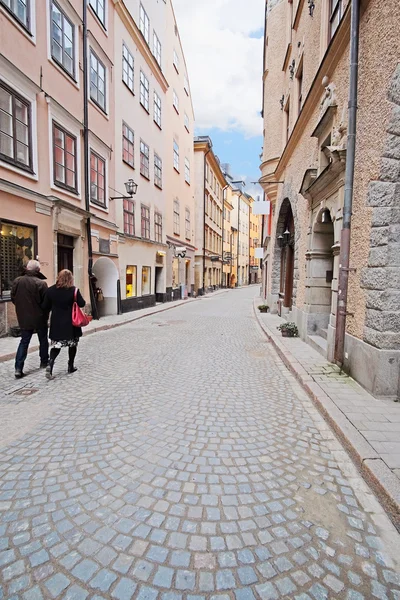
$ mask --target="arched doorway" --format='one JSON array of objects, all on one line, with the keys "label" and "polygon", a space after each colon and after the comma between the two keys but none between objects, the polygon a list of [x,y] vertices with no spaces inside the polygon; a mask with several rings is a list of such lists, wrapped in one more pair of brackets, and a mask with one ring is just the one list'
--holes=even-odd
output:
[{"label": "arched doorway", "polygon": [[100,288],[102,292],[102,300],[101,298],[101,294],[98,302],[99,317],[110,315],[114,315],[118,313],[117,298],[117,293],[118,271],[116,266],[110,258],[106,257],[99,257],[93,266],[93,274],[97,280],[95,284],[97,288]]},{"label": "arched doorway", "polygon": [[273,291],[278,297],[278,314],[287,313],[292,309],[294,294],[294,274],[295,252],[295,229],[293,213],[290,201],[286,198],[282,203],[277,224],[274,254],[274,262]]}]

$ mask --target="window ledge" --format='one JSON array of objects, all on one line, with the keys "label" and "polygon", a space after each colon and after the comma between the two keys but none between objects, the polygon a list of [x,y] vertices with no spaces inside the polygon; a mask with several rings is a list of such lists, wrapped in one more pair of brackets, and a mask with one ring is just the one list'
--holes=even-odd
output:
[{"label": "window ledge", "polygon": [[132,90],[126,82],[122,79],[122,82],[123,84],[132,95],[135,96],[135,94],[134,90]]},{"label": "window ledge", "polygon": [[180,172],[175,166],[173,167],[175,171],[179,174],[180,174]]},{"label": "window ledge", "polygon": [[150,177],[145,175],[146,174],[140,173],[141,177],[142,177],[148,181],[150,181]]},{"label": "window ledge", "polygon": [[135,170],[135,166],[131,164],[123,159],[122,158],[122,162],[133,170]]},{"label": "window ledge", "polygon": [[147,109],[141,101],[140,104],[140,105],[147,114],[149,115],[150,113],[148,107]]},{"label": "window ledge", "polygon": [[155,124],[158,128],[161,132],[162,130],[162,128],[160,124],[158,123],[157,122],[157,121],[153,119],[153,120]]}]

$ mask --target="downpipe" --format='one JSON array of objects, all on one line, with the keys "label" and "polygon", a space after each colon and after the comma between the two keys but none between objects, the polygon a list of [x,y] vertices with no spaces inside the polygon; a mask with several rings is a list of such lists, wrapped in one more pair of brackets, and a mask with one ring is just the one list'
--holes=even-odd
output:
[{"label": "downpipe", "polygon": [[358,82],[359,34],[360,0],[352,0],[351,9],[350,54],[349,104],[346,165],[343,217],[343,227],[341,233],[341,239],[339,263],[338,292],[335,339],[335,348],[334,359],[339,366],[343,368],[346,325],[348,297],[348,287],[350,264],[351,224],[354,180],[356,140],[357,116]]}]

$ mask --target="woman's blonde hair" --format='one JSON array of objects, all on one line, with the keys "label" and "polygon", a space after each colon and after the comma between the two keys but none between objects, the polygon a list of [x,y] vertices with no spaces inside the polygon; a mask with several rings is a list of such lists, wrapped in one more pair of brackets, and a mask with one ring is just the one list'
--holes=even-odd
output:
[{"label": "woman's blonde hair", "polygon": [[59,288],[68,288],[73,287],[74,283],[73,275],[71,271],[67,269],[64,269],[59,272],[56,282],[56,287]]}]

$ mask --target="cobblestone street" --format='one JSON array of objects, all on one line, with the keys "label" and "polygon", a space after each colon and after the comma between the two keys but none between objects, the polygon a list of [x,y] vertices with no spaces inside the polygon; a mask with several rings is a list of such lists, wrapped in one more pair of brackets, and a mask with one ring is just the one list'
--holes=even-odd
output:
[{"label": "cobblestone street", "polygon": [[279,359],[256,322],[252,307],[258,287],[223,292],[119,328],[89,336],[80,341],[77,359],[78,373],[66,375],[67,354],[63,351],[55,365],[55,379],[49,382],[38,368],[38,354],[29,355],[25,369],[30,375],[20,382],[13,379],[14,362],[0,363],[0,599],[131,600],[260,600],[291,599],[400,600],[400,537],[322,417]]}]

